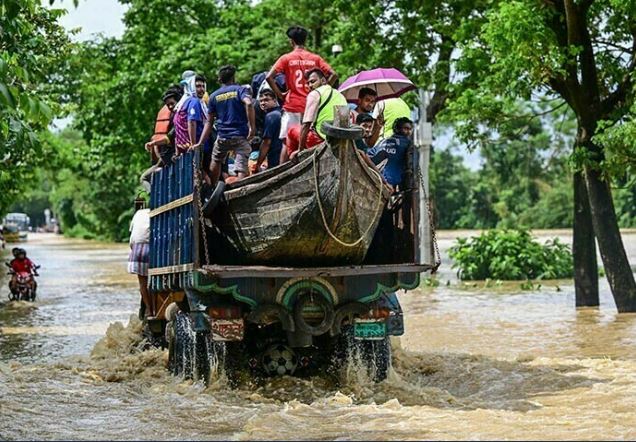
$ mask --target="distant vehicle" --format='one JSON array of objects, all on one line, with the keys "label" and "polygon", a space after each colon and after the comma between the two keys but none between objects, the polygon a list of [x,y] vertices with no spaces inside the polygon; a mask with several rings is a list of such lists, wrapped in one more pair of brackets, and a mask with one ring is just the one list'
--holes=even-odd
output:
[{"label": "distant vehicle", "polygon": [[9,213],[5,216],[4,220],[4,224],[12,224],[17,225],[19,232],[28,232],[30,228],[30,217],[25,213],[12,212],[14,213]]},{"label": "distant vehicle", "polygon": [[12,223],[10,224],[5,224],[2,229],[3,233],[4,239],[7,243],[14,243],[20,241],[20,234],[19,229],[17,225]]}]

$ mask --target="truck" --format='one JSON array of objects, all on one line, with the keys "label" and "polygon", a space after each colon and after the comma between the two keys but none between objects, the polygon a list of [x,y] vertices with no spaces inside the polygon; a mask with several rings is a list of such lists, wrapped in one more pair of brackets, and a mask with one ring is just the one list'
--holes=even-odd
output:
[{"label": "truck", "polygon": [[148,334],[164,341],[168,349],[169,368],[173,374],[208,382],[214,373],[225,372],[230,380],[238,380],[243,372],[251,376],[302,375],[325,371],[336,372],[355,357],[375,382],[386,378],[391,362],[390,336],[403,334],[403,314],[396,292],[417,289],[422,272],[435,271],[439,265],[425,184],[429,152],[412,146],[403,184],[397,192],[387,186],[376,169],[352,143],[361,134],[361,128],[324,124],[328,142],[314,149],[303,151],[292,161],[227,185],[220,182],[212,194],[206,193],[199,149],[187,152],[153,174],[151,180],[149,289],[155,300],[155,308],[146,319]]}]

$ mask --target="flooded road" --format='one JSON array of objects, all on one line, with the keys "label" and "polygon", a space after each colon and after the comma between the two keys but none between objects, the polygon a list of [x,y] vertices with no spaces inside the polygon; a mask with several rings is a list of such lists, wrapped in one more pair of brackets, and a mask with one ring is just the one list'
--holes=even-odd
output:
[{"label": "flooded road", "polygon": [[[209,388],[170,376],[165,368],[167,356],[163,351],[139,351],[140,325],[134,318],[139,305],[136,279],[125,271],[127,246],[64,239],[49,235],[33,235],[25,245],[31,258],[41,266],[39,297],[34,306],[21,303],[0,306],[0,439],[415,439],[636,439],[636,314],[618,315],[605,281],[602,286],[601,308],[574,310],[574,289],[571,281],[548,283],[531,291],[522,291],[517,282],[488,288],[482,282],[468,288],[454,280],[447,261],[443,265],[438,287],[426,287],[401,296],[406,319],[406,335],[394,341],[394,368],[387,381],[377,384],[355,377],[355,370],[346,384],[338,387],[329,379],[280,378],[231,390],[222,380]],[[636,233],[625,235],[629,257],[636,255]],[[446,249],[456,234],[441,234],[442,249]],[[3,300],[7,292],[5,279],[1,291]]]}]

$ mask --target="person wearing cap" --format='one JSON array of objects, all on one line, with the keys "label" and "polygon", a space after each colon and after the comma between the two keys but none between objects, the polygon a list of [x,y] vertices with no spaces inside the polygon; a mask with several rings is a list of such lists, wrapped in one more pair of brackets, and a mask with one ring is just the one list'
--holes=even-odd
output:
[{"label": "person wearing cap", "polygon": [[171,164],[175,153],[175,130],[173,122],[174,112],[174,108],[181,98],[183,94],[183,88],[179,85],[173,85],[165,91],[162,97],[164,105],[157,115],[155,126],[155,132],[151,140],[145,145],[145,149],[152,154],[153,165],[142,173],[140,180],[141,186],[148,192],[150,192],[150,182],[152,174],[158,170],[162,166]]},{"label": "person wearing cap", "polygon": [[[286,139],[288,131],[292,126],[302,124],[302,115],[305,109],[307,97],[309,91],[306,78],[307,73],[316,68],[321,70],[327,79],[327,83],[333,85],[338,77],[332,68],[322,57],[307,50],[305,45],[308,34],[307,30],[299,26],[293,26],[287,29],[287,36],[292,47],[292,51],[281,56],[275,63],[266,76],[266,81],[279,99],[284,102],[281,122],[280,139]],[[283,93],[274,79],[280,72],[284,74],[288,91]]]},{"label": "person wearing cap", "polygon": [[384,139],[375,146],[367,151],[367,155],[375,165],[379,165],[382,161],[387,160],[386,164],[382,170],[382,175],[386,182],[394,188],[401,185],[403,180],[408,159],[408,152],[412,145],[413,122],[408,117],[400,117],[394,121],[390,137]]}]

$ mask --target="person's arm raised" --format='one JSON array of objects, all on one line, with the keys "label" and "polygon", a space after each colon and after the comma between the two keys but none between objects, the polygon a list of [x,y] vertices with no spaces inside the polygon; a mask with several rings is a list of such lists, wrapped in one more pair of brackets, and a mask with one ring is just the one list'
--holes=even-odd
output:
[{"label": "person's arm raised", "polygon": [[288,92],[283,93],[276,82],[275,79],[277,73],[274,69],[274,67],[273,66],[267,74],[265,79],[270,87],[274,92],[278,98],[279,100],[284,101],[285,97]]}]

